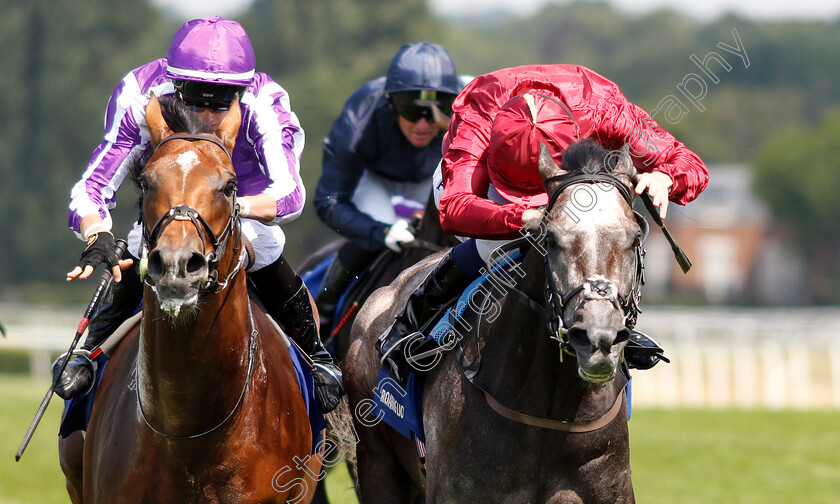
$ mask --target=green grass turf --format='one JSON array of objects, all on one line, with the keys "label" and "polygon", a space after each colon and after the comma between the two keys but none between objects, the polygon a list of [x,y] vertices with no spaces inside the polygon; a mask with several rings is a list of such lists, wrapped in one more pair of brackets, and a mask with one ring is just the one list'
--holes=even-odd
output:
[{"label": "green grass turf", "polygon": [[840,411],[822,412],[748,410],[646,410],[634,410],[630,423],[631,435],[631,461],[637,500],[645,504],[668,503],[694,504],[725,503],[729,504],[780,503],[837,504],[840,500]]},{"label": "green grass turf", "polygon": [[[644,504],[705,504],[722,502],[727,504],[780,503],[834,504],[840,501],[840,411],[814,412],[750,410],[656,410],[635,408],[631,422],[631,458],[637,501]],[[14,454],[47,387],[46,382],[34,382],[27,378],[0,374],[0,504],[27,503],[49,504],[69,502],[57,458],[57,431],[62,401],[55,397],[21,462],[14,463]],[[334,504],[356,503],[349,478],[342,463],[327,477],[327,488]]]}]

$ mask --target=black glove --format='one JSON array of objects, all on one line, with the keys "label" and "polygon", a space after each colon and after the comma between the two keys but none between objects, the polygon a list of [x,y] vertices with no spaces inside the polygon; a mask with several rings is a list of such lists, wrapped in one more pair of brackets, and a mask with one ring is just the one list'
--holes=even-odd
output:
[{"label": "black glove", "polygon": [[120,257],[117,253],[116,248],[115,239],[112,233],[108,231],[101,231],[92,235],[87,238],[87,245],[80,259],[79,266],[84,270],[87,265],[91,265],[94,268],[101,263],[105,262],[109,268],[119,264]]}]

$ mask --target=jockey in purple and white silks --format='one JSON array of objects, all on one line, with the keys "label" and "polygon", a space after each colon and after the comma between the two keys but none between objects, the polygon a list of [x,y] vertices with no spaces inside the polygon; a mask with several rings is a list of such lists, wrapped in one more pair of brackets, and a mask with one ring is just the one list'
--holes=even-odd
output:
[{"label": "jockey in purple and white silks", "polygon": [[[304,132],[295,113],[291,111],[288,93],[265,73],[254,73],[252,62],[242,61],[242,70],[250,66],[252,70],[226,76],[223,83],[241,86],[244,90],[239,100],[243,119],[235,148],[231,153],[237,178],[237,193],[240,198],[264,193],[276,200],[276,215],[269,225],[249,218],[242,222],[243,231],[255,247],[257,263],[250,268],[255,271],[275,261],[282,254],[285,238],[282,229],[277,225],[294,220],[302,213],[306,194],[300,175],[300,158],[304,144]],[[162,58],[131,71],[116,88],[109,101],[105,118],[105,139],[95,150],[85,173],[72,190],[68,225],[82,238],[81,229],[82,217],[98,213],[107,229],[112,227],[110,211],[116,206],[116,193],[123,182],[135,158],[143,154],[148,147],[149,137],[144,115],[152,92],[158,97],[175,94],[172,79],[190,74]],[[139,258],[140,230],[137,225],[130,235],[130,252]],[[200,66],[190,61],[183,66]]]},{"label": "jockey in purple and white silks", "polygon": [[[143,293],[136,267],[120,272],[144,255],[140,224],[136,225],[129,235],[127,255],[116,257],[110,212],[116,205],[116,193],[136,161],[150,155],[150,137],[144,113],[152,93],[165,100],[167,96],[179,101],[201,120],[207,132],[215,131],[238,95],[242,121],[231,157],[237,178],[237,199],[242,232],[254,247],[255,259],[247,271],[269,313],[312,358],[316,365],[315,382],[323,412],[335,408],[343,391],[340,372],[319,339],[309,291],[282,255],[286,237],[279,225],[291,221],[301,215],[306,195],[300,175],[300,159],[304,145],[304,131],[291,108],[289,94],[266,74],[255,72],[255,56],[249,37],[238,23],[218,17],[189,20],[175,34],[165,58],[158,59],[129,72],[114,90],[106,109],[104,141],[94,150],[87,169],[72,190],[68,225],[88,244],[77,267],[66,275],[68,281],[88,278],[99,263],[104,261],[114,272],[113,302],[103,303],[91,321],[84,349],[89,350],[99,345],[138,304]],[[68,366],[56,389],[61,397],[72,397],[88,391],[94,375],[88,360],[76,359]]]}]

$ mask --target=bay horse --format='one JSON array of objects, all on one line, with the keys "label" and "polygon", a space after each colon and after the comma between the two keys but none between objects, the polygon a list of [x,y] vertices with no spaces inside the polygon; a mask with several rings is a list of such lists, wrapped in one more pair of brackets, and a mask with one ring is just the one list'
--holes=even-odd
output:
[{"label": "bay horse", "polygon": [[[213,134],[201,133],[197,123],[185,133],[174,133],[163,117],[160,101],[153,95],[145,113],[154,151],[137,177],[141,195],[141,218],[148,261],[141,321],[114,350],[98,389],[83,445],[79,434],[60,441],[59,453],[72,503],[266,503],[309,502],[322,464],[319,456],[311,457],[313,437],[286,339],[248,296],[245,271],[247,256],[235,204],[236,180],[231,158],[241,120],[238,99]],[[180,102],[169,102],[177,113]]]},{"label": "bay horse", "polygon": [[423,364],[422,424],[425,435],[425,466],[421,462],[413,442],[372,416],[370,406],[381,368],[375,343],[440,257],[436,255],[401,274],[390,286],[377,290],[362,308],[352,330],[350,349],[342,365],[350,406],[356,412],[358,492],[365,504],[414,502],[418,495],[433,503],[483,502],[597,504],[634,503],[630,465],[623,351],[637,316],[646,223],[633,210],[635,168],[626,148],[610,153],[588,140],[569,146],[559,167],[542,144],[539,169],[550,198],[539,231],[511,244],[525,251],[521,263],[509,263],[503,276],[498,268],[489,281],[471,292],[469,306],[447,335],[435,366]]}]

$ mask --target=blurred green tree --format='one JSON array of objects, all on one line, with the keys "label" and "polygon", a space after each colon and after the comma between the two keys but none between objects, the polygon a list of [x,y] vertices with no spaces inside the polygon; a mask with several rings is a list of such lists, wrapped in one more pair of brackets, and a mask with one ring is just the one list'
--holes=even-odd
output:
[{"label": "blurred green tree", "polygon": [[127,71],[149,59],[163,54],[174,28],[146,3],[129,0],[82,0],[71,2],[53,2],[46,0],[7,2],[0,23],[0,67],[0,107],[4,112],[0,118],[0,180],[0,223],[3,245],[0,249],[0,285],[36,281],[57,283],[72,266],[81,249],[81,244],[66,228],[66,210],[71,186],[84,170],[91,152],[102,137],[102,120],[105,106],[113,88]]},{"label": "blurred green tree", "polygon": [[799,242],[808,254],[814,298],[820,302],[840,302],[838,275],[840,271],[840,218],[840,144],[840,109],[836,108],[814,128],[784,128],[771,135],[758,153],[755,164],[755,189],[769,207],[776,219],[793,229]]}]

